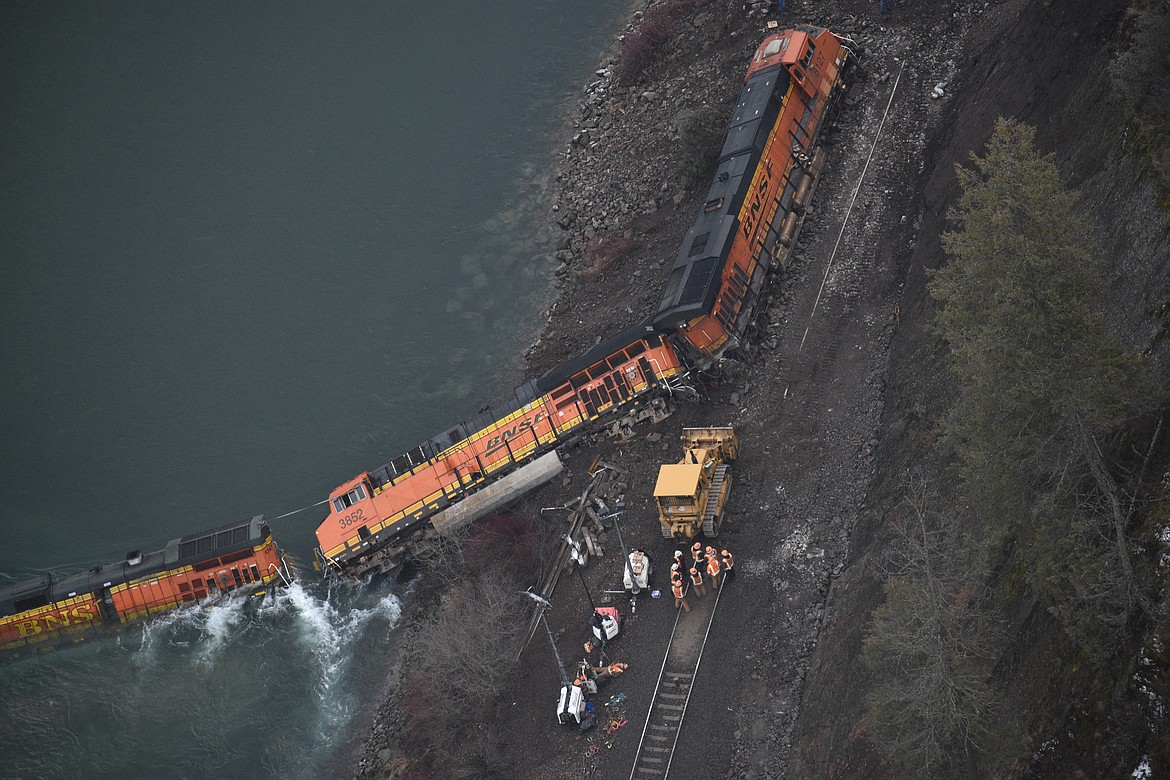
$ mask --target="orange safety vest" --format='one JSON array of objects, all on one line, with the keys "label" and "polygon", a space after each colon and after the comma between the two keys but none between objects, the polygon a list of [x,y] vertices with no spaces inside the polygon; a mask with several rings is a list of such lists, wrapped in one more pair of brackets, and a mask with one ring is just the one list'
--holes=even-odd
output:
[{"label": "orange safety vest", "polygon": [[672,583],[672,588],[675,598],[683,598],[684,595],[683,590],[683,586],[681,580]]},{"label": "orange safety vest", "polygon": [[723,564],[725,569],[729,570],[733,569],[734,561],[732,554],[728,551],[723,554]]},{"label": "orange safety vest", "polygon": [[696,586],[702,585],[702,575],[698,569],[692,567],[690,570],[690,575],[693,582]]},{"label": "orange safety vest", "polygon": [[717,558],[712,557],[708,560],[707,567],[709,575],[713,578],[717,576],[720,572],[720,565]]}]

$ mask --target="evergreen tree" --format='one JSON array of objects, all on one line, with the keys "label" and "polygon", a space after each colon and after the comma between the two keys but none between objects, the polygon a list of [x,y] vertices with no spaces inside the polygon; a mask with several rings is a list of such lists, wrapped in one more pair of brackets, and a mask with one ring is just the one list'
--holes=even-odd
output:
[{"label": "evergreen tree", "polygon": [[1041,155],[1034,146],[1034,128],[1000,118],[982,156],[972,155],[973,169],[956,167],[963,195],[951,216],[958,228],[942,237],[950,263],[932,274],[929,291],[943,305],[939,321],[960,386],[960,397],[948,424],[960,456],[965,495],[985,530],[988,547],[1001,553],[1001,560],[1047,597],[1072,634],[1090,648],[1094,626],[1073,624],[1076,619],[1099,623],[1099,629],[1128,615],[1136,593],[1127,551],[1125,503],[1103,455],[1100,442],[1115,434],[1140,406],[1145,391],[1138,360],[1123,349],[1110,334],[1099,301],[1106,277],[1074,194],[1062,185],[1053,155]]}]

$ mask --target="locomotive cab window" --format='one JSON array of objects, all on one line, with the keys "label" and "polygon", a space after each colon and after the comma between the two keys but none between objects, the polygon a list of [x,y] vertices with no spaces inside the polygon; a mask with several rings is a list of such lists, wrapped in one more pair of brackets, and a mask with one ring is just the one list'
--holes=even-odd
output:
[{"label": "locomotive cab window", "polygon": [[364,486],[360,484],[344,495],[333,500],[334,508],[339,513],[343,513],[345,509],[360,501],[366,500],[367,496]]},{"label": "locomotive cab window", "polygon": [[816,48],[814,43],[810,40],[805,54],[800,63],[803,68],[807,69],[810,67]]},{"label": "locomotive cab window", "polygon": [[763,57],[770,57],[780,53],[784,47],[783,45],[787,43],[787,37],[769,42],[763,49]]}]

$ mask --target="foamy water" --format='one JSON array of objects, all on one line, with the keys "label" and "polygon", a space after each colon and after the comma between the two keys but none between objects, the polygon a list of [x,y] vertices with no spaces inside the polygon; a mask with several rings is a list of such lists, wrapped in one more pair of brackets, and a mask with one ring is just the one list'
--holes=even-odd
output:
[{"label": "foamy water", "polygon": [[[398,595],[385,583],[366,590],[327,590],[323,585],[296,582],[261,601],[240,595],[176,610],[110,637],[87,640],[81,646],[0,666],[0,754],[7,757],[3,777],[157,776],[143,768],[167,766],[167,776],[233,776],[257,773],[283,777],[319,777],[389,663],[388,641],[402,611]],[[33,750],[36,745],[58,748]]]}]

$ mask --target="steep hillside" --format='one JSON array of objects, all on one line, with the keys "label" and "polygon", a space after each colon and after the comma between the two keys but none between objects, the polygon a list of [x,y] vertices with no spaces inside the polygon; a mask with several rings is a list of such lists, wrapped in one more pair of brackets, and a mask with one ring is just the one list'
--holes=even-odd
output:
[{"label": "steep hillside", "polygon": [[[1036,126],[1039,148],[1053,152],[1063,177],[1080,191],[1082,212],[1106,258],[1110,275],[1100,279],[1100,293],[1113,329],[1133,352],[1147,355],[1153,380],[1164,389],[1170,378],[1170,354],[1163,340],[1170,294],[1170,230],[1165,195],[1165,108],[1150,95],[1164,95],[1168,67],[1165,8],[1125,1],[1048,3],[1037,0],[1014,8],[958,68],[946,119],[930,144],[925,169],[917,243],[904,248],[905,288],[901,303],[901,323],[892,345],[875,479],[851,539],[848,565],[833,588],[829,611],[811,667],[797,727],[793,776],[866,777],[892,776],[869,741],[865,699],[873,683],[860,659],[864,634],[874,608],[884,600],[880,580],[884,552],[910,471],[921,470],[945,481],[950,454],[940,436],[953,393],[941,342],[930,329],[937,309],[926,290],[926,271],[946,263],[939,239],[959,191],[953,168],[983,146],[998,116],[1012,117]],[[1041,601],[1026,593],[1015,599],[1007,620],[1012,639],[996,666],[997,686],[1014,716],[1011,771],[1028,777],[1127,776],[1145,760],[1158,771],[1170,772],[1164,703],[1170,688],[1164,629],[1158,638],[1156,621],[1138,621],[1134,635],[1116,637],[1118,651],[1103,670],[1088,669]],[[1155,593],[1165,586],[1165,486],[1142,495],[1146,511],[1131,530],[1147,583]],[[1164,474],[1170,455],[1164,444],[1153,453],[1150,473]]]}]

